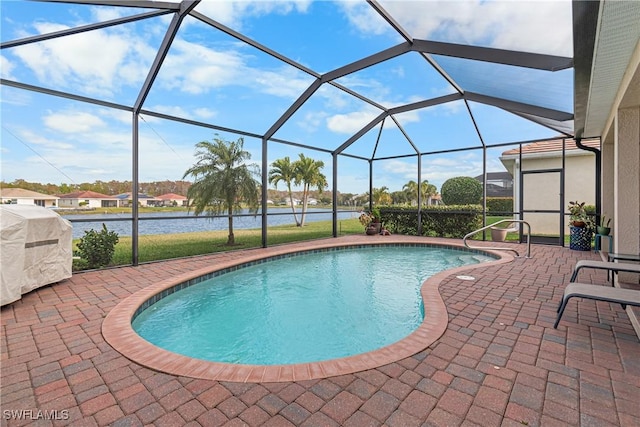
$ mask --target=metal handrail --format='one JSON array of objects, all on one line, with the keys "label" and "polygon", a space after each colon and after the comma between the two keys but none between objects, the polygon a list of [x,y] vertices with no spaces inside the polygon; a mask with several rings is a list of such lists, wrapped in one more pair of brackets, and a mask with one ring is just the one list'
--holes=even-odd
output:
[{"label": "metal handrail", "polygon": [[527,251],[526,258],[530,258],[530,243],[531,227],[529,223],[523,220],[509,219],[503,219],[484,227],[466,234],[463,238],[463,242],[465,246],[470,249],[483,249],[502,250],[515,252],[518,257],[520,257],[519,253],[516,249],[505,247],[494,247],[470,246],[467,242],[467,238],[480,232],[489,229],[493,227],[497,224],[504,223],[521,223],[527,225]]}]

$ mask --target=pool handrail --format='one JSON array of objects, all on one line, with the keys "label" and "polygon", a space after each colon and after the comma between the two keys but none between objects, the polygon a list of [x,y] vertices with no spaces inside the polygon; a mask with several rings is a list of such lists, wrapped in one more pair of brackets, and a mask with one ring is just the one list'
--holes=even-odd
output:
[{"label": "pool handrail", "polygon": [[[487,249],[487,247],[477,246],[470,246],[467,241],[469,237],[478,233],[479,232],[489,229],[493,227],[497,224],[504,223],[521,223],[527,225],[527,251],[526,258],[530,258],[530,242],[531,228],[529,223],[524,220],[512,219],[503,219],[481,228],[477,230],[471,232],[467,234],[463,237],[463,243],[467,248],[472,249]],[[520,257],[519,253],[516,249],[512,248],[504,247],[492,247],[488,249],[497,250],[502,250],[515,252],[518,257]],[[512,230],[517,232],[517,227]]]}]

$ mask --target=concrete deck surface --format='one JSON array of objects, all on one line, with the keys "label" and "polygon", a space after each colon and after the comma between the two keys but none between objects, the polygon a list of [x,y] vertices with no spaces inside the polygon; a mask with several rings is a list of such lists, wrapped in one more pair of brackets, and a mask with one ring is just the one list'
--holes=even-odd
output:
[{"label": "concrete deck surface", "polygon": [[[135,364],[107,345],[101,333],[102,320],[111,309],[130,294],[160,280],[236,256],[230,253],[74,274],[71,279],[33,291],[1,310],[1,387],[2,425],[147,426],[524,426],[640,426],[640,342],[625,312],[618,305],[577,299],[569,304],[557,330],[553,328],[557,305],[576,262],[581,259],[599,259],[598,254],[552,246],[532,245],[532,259],[516,258],[512,262],[473,270],[474,281],[461,280],[453,274],[441,282],[440,289],[450,319],[445,333],[428,348],[396,362],[365,371],[316,380],[256,384],[203,380],[166,374]],[[581,271],[580,281],[608,285],[605,271]],[[338,238],[359,241],[385,236],[354,236]],[[314,242],[295,244],[301,248],[313,246]]]}]

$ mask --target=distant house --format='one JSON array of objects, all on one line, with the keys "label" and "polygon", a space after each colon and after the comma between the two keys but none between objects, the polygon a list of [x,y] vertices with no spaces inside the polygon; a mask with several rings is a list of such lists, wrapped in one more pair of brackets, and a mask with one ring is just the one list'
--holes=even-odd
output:
[{"label": "distant house", "polygon": [[44,194],[29,190],[18,188],[1,188],[0,191],[1,204],[35,205],[43,207],[57,207],[59,197]]},{"label": "distant house", "polygon": [[188,202],[187,197],[178,194],[172,193],[168,193],[155,197],[159,202],[158,206],[181,206],[186,207]]},{"label": "distant house", "polygon": [[[164,201],[155,197],[146,194],[140,193],[138,195],[138,202],[140,206],[144,207],[163,206]],[[118,200],[118,207],[130,207],[133,199],[132,193],[128,192],[112,196]]]},{"label": "distant house", "polygon": [[59,207],[62,208],[84,209],[93,208],[102,208],[117,207],[117,200],[115,197],[92,191],[79,191],[71,193],[59,195]]},{"label": "distant house", "polygon": [[442,198],[440,194],[434,194],[436,195],[432,195],[428,196],[427,201],[427,205],[432,206],[436,206],[443,205]]},{"label": "distant house", "polygon": [[[506,172],[487,172],[486,191],[488,197],[513,197],[513,179],[510,173],[505,171]],[[483,175],[479,175],[474,178],[482,183],[483,179]]]}]

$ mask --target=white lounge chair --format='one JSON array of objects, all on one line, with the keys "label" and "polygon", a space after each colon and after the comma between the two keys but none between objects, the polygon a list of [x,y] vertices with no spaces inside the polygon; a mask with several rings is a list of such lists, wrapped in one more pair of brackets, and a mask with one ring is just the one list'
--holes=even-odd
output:
[{"label": "white lounge chair", "polygon": [[573,273],[571,277],[570,282],[575,282],[577,278],[580,269],[585,268],[589,268],[606,270],[613,273],[621,272],[625,272],[640,273],[640,264],[625,263],[601,261],[587,260],[580,260],[575,265]]},{"label": "white lounge chair", "polygon": [[578,283],[573,282],[568,284],[564,291],[563,297],[559,305],[557,318],[554,324],[554,328],[557,328],[566,306],[570,298],[577,297],[621,304],[624,309],[627,305],[640,306],[640,290],[627,289],[590,284]]}]

